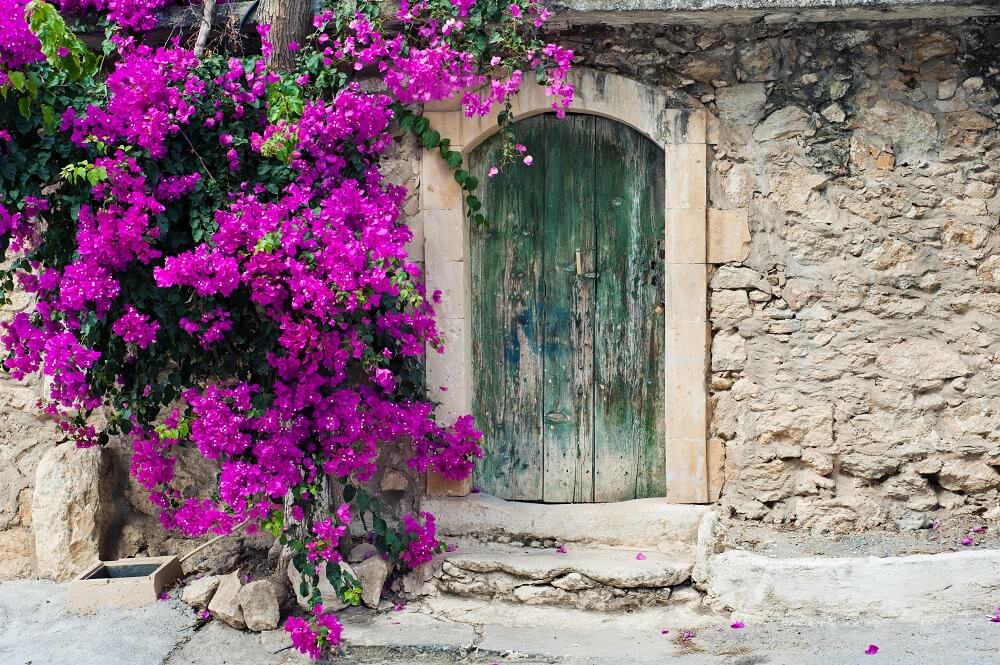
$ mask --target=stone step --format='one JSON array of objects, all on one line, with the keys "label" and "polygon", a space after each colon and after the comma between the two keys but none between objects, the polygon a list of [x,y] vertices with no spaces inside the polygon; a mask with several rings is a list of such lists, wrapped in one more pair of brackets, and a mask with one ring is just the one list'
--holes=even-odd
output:
[{"label": "stone step", "polygon": [[587,610],[614,611],[662,605],[669,601],[674,588],[688,583],[695,556],[609,547],[564,545],[565,554],[554,548],[515,547],[498,543],[481,544],[475,541],[458,541],[456,550],[446,556],[433,583],[439,592],[460,596],[532,604],[548,604]]},{"label": "stone step", "polygon": [[530,542],[534,540],[606,545],[620,547],[638,547],[663,551],[684,551],[696,545],[699,524],[710,507],[704,506],[670,504],[659,498],[634,500],[614,503],[576,504],[543,504],[508,501],[482,493],[461,497],[424,497],[420,508],[435,515],[438,532],[449,537],[474,537],[489,540]]}]

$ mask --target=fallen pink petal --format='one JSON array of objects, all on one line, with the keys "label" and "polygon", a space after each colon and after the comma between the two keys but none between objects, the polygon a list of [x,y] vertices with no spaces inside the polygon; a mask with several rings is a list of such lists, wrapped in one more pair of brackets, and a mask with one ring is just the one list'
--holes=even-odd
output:
[{"label": "fallen pink petal", "polygon": [[158,600],[161,601],[167,601],[171,598],[168,592],[161,592],[158,596]]},{"label": "fallen pink petal", "polygon": [[872,644],[870,644],[865,651],[865,654],[870,655],[876,655],[879,651],[879,646]]},{"label": "fallen pink petal", "polygon": [[567,554],[567,550],[565,546],[561,544],[556,548],[556,552],[560,554]]},{"label": "fallen pink petal", "polygon": [[646,560],[647,558],[645,554],[641,552],[640,552],[636,554],[635,559],[641,561]]},{"label": "fallen pink petal", "polygon": [[964,537],[960,542],[961,545],[966,546],[970,546],[974,544],[974,540],[970,537]]},{"label": "fallen pink petal", "polygon": [[741,629],[745,627],[745,623],[741,621],[737,621],[733,623],[732,623],[730,627],[735,630],[737,630]]}]

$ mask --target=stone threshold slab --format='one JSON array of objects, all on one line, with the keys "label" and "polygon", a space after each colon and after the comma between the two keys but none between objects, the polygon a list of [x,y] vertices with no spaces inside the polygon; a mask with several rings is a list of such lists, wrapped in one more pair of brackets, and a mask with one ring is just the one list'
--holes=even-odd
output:
[{"label": "stone threshold slab", "polygon": [[643,499],[614,503],[574,504],[545,504],[508,501],[479,492],[465,497],[423,497],[420,508],[434,514],[439,533],[452,537],[475,536],[496,537],[504,534],[517,540],[552,539],[562,543],[594,543],[612,546],[657,549],[667,552],[685,550],[696,545],[699,522],[710,509],[706,506],[668,504],[665,499]]}]

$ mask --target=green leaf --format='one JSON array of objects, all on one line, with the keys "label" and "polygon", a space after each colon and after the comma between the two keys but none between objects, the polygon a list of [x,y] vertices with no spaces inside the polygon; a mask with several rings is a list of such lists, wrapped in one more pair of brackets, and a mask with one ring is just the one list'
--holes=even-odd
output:
[{"label": "green leaf", "polygon": [[463,158],[460,152],[456,151],[451,151],[446,158],[447,163],[451,169],[458,169],[461,165],[463,161]]},{"label": "green leaf", "polygon": [[6,73],[11,85],[18,91],[24,91],[26,79],[24,74],[19,71],[11,71]]},{"label": "green leaf", "polygon": [[460,185],[464,185],[464,184],[471,176],[469,172],[464,170],[459,170],[455,172],[455,179]]},{"label": "green leaf", "polygon": [[424,132],[421,137],[421,141],[424,147],[428,149],[431,149],[438,146],[442,137],[439,132],[432,130],[433,131]]},{"label": "green leaf", "polygon": [[30,109],[31,100],[27,97],[21,97],[18,101],[18,108],[22,116],[26,119],[30,120],[31,116]]}]

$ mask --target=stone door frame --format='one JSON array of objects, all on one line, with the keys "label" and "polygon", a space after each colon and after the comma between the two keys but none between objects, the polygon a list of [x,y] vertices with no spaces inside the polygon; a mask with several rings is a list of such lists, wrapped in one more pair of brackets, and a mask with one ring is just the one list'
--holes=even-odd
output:
[{"label": "stone door frame", "polygon": [[[707,191],[708,132],[709,114],[703,109],[674,109],[665,92],[619,75],[579,69],[572,74],[577,93],[570,112],[600,115],[627,124],[652,140],[665,151],[665,390],[667,502],[674,503],[709,503],[708,452],[708,373],[711,336],[707,314],[709,255]],[[425,275],[428,292],[441,290],[444,301],[437,307],[439,327],[445,340],[444,354],[428,348],[426,372],[430,398],[439,402],[438,415],[447,420],[472,412],[471,280],[469,270],[469,227],[464,218],[463,193],[446,164],[435,151],[424,151],[421,159],[419,204],[424,230]],[[457,99],[443,104],[428,105],[423,116],[465,156],[499,129],[493,117],[466,118]],[[515,120],[551,111],[552,99],[544,95],[544,87],[532,82],[526,83],[512,106]],[[432,496],[465,496],[471,491],[472,479],[454,483],[432,473],[427,477],[427,493]]]}]

